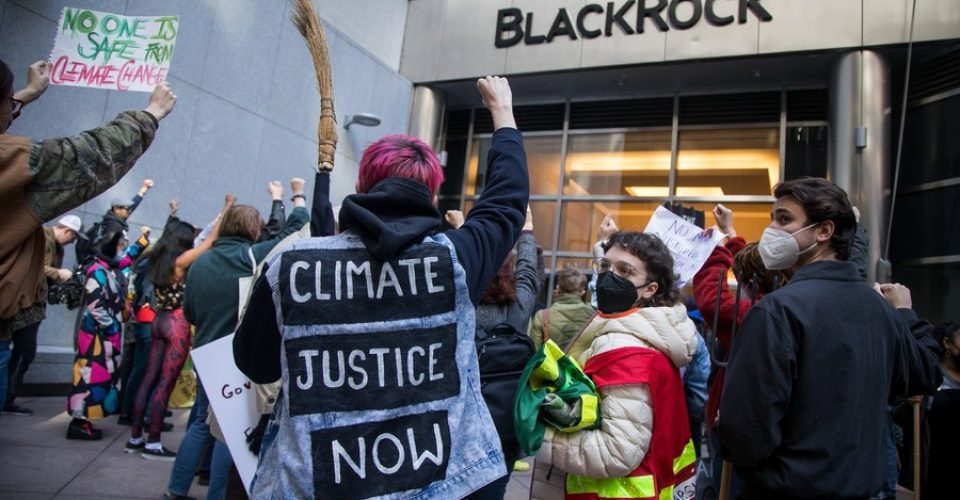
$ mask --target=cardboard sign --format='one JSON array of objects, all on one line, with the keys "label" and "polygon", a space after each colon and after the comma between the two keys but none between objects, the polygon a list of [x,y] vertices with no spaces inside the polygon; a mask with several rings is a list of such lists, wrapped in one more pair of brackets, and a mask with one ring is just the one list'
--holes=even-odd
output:
[{"label": "cardboard sign", "polygon": [[249,450],[245,437],[257,424],[260,418],[256,402],[256,387],[236,366],[233,355],[233,334],[192,350],[191,355],[227,445],[240,476],[248,492],[256,470],[258,457]]},{"label": "cardboard sign", "polygon": [[83,9],[64,7],[58,23],[58,31],[50,58],[52,66],[50,83],[58,85],[78,86],[114,90],[126,90],[151,92],[158,82],[166,78],[174,51],[178,26],[178,16],[126,16]]},{"label": "cardboard sign", "polygon": [[715,230],[710,237],[704,235],[702,229],[661,206],[656,209],[644,232],[657,235],[668,247],[674,260],[674,271],[679,277],[676,284],[678,288],[684,286],[704,264],[715,247],[725,236],[721,233]]}]

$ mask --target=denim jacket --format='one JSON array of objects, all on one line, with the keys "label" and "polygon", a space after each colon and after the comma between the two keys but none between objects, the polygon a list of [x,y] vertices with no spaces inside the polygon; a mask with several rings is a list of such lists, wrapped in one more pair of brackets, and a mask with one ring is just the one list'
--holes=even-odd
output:
[{"label": "denim jacket", "polygon": [[321,498],[446,499],[463,497],[503,475],[506,468],[495,428],[481,396],[475,342],[475,315],[464,271],[451,241],[443,234],[429,237],[383,262],[372,257],[356,234],[349,231],[335,237],[302,239],[270,260],[265,275],[272,292],[282,338],[281,361],[281,395],[265,435],[251,494],[252,498]]}]

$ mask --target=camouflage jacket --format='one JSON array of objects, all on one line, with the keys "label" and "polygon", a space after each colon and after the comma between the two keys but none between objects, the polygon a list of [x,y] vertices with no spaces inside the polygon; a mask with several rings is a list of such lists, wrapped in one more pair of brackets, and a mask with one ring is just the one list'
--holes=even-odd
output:
[{"label": "camouflage jacket", "polygon": [[[153,141],[159,123],[151,114],[141,111],[128,111],[120,114],[112,121],[76,136],[38,141],[0,133],[0,340],[8,339],[15,326],[24,326],[24,320],[39,320],[36,313],[37,305],[45,301],[45,276],[43,272],[45,241],[42,224],[82,204],[107,190],[128,172]],[[17,318],[26,313],[30,318]]]}]

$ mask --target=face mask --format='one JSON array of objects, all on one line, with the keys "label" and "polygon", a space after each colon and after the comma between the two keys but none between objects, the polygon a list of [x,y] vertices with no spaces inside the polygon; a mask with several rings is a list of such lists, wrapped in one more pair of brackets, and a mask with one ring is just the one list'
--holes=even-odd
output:
[{"label": "face mask", "polygon": [[765,267],[769,270],[782,270],[791,268],[798,260],[800,256],[817,246],[817,242],[800,252],[799,244],[793,236],[818,224],[814,223],[798,230],[792,234],[780,229],[766,228],[759,242],[758,249]]},{"label": "face mask", "polygon": [[619,313],[630,309],[638,300],[638,295],[637,290],[648,285],[635,287],[631,281],[618,275],[611,271],[607,271],[599,274],[596,286],[598,308],[602,313],[609,314]]}]

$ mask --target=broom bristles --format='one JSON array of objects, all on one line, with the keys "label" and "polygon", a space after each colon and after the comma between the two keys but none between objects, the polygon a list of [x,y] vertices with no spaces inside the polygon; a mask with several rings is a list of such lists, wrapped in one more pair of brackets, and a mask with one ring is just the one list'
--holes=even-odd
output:
[{"label": "broom bristles", "polygon": [[321,107],[318,134],[319,149],[318,164],[321,170],[332,170],[334,161],[336,145],[338,139],[335,112],[333,105],[332,69],[330,64],[328,46],[323,27],[318,14],[311,0],[297,0],[292,20],[294,24],[306,42],[312,58],[317,78],[317,83],[321,99]]}]

